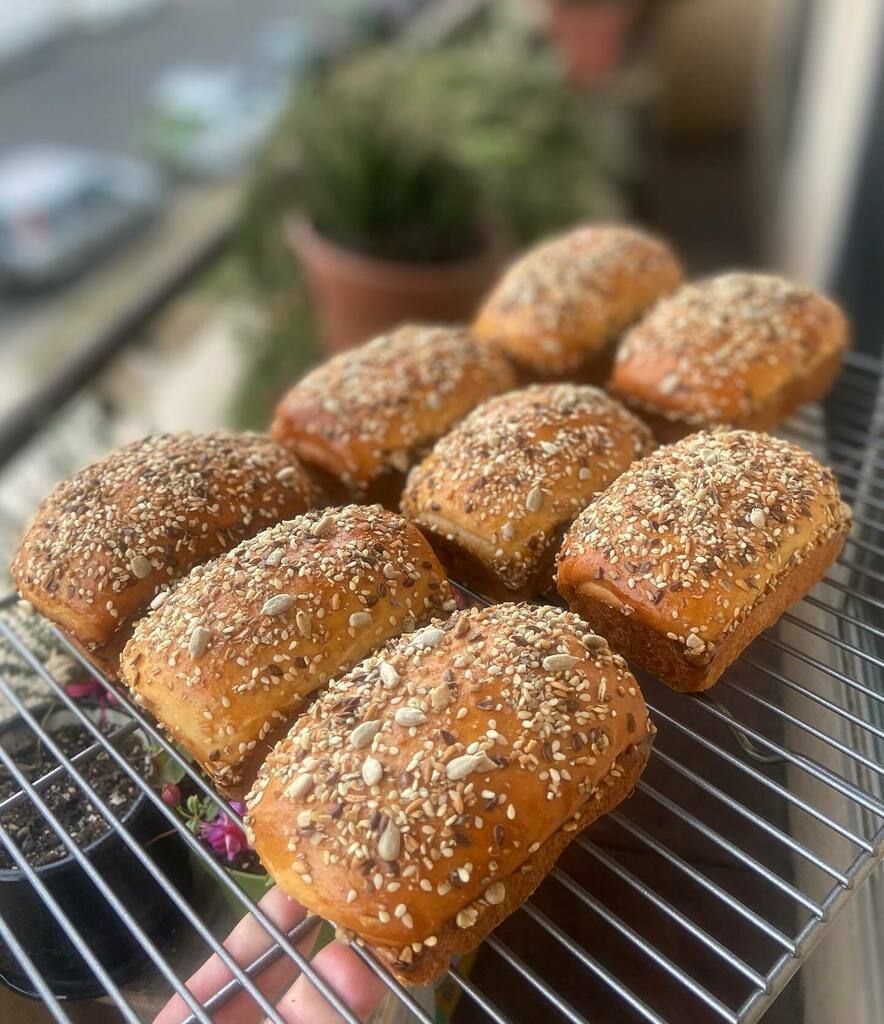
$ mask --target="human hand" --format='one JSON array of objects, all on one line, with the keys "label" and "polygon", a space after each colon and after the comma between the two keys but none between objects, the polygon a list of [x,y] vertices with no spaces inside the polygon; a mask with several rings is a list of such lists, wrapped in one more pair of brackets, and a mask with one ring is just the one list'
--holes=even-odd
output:
[{"label": "human hand", "polygon": [[[287,1024],[337,1024],[342,1019],[310,981],[287,956],[282,955],[254,978],[255,984],[271,1001],[275,999],[278,1011]],[[335,941],[323,948],[311,961],[313,968],[359,1018],[366,1021],[386,991],[384,984],[347,946]],[[252,915],[248,915],[237,924],[223,944],[239,965],[246,967],[275,943]],[[307,912],[300,904],[286,896],[278,887],[273,887],[258,904],[281,932],[287,933],[306,917]],[[213,955],[187,982],[187,987],[200,1002],[205,1002],[231,980],[232,974],[217,955]],[[258,1024],[266,1016],[248,992],[238,991],[227,1003],[212,1014],[213,1024]],[[190,1010],[180,996],[175,994],[156,1017],[153,1024],[180,1024],[190,1016]],[[297,943],[297,949],[306,956],[311,951],[316,935],[315,929]]]}]

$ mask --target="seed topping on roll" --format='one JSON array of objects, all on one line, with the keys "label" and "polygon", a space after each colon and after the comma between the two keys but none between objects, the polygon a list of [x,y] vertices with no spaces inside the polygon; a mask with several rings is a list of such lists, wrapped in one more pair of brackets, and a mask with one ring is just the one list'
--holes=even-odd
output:
[{"label": "seed topping on roll", "polygon": [[320,875],[326,897],[341,887],[348,909],[319,907],[342,925],[399,950],[394,957],[401,967],[441,940],[437,928],[470,929],[491,906],[501,905],[516,882],[511,876],[554,832],[576,832],[595,791],[619,777],[617,757],[632,746],[648,743],[653,731],[640,693],[624,661],[576,615],[555,608],[507,604],[459,612],[444,623],[399,638],[332,684],[270,755],[248,799],[247,826],[256,832],[259,852],[280,878],[282,863],[317,901]]},{"label": "seed topping on roll", "polygon": [[243,538],[291,514],[301,513],[315,503],[314,491],[302,467],[277,443],[260,435],[192,434],[159,434],[124,447],[60,483],[40,507],[11,568],[23,595],[85,642],[105,642],[120,623],[153,598],[156,590],[187,572],[194,563],[235,545]]},{"label": "seed topping on roll", "polygon": [[682,643],[689,657],[708,661],[723,638],[732,631],[783,572],[801,562],[806,552],[850,526],[850,510],[842,501],[833,472],[797,445],[781,439],[743,430],[697,433],[638,462],[595,500],[575,521],[558,556],[560,571],[568,560],[589,554],[597,564],[592,578],[600,585],[621,593],[620,611],[627,616],[652,606],[668,619],[667,639]]},{"label": "seed topping on roll", "polygon": [[[585,385],[543,384],[507,393],[483,403],[437,443],[428,457],[411,471],[403,497],[403,511],[431,535],[438,532],[452,542],[478,546],[482,542],[482,556],[496,578],[511,592],[531,585],[542,563],[551,564],[547,548],[592,497],[653,446],[650,432],[638,418],[600,389]],[[542,583],[549,586],[548,572]]]},{"label": "seed topping on roll", "polygon": [[300,380],[280,403],[273,432],[282,442],[291,442],[304,457],[323,466],[356,491],[367,488],[371,481],[388,468],[405,473],[419,453],[482,399],[513,385],[512,371],[502,356],[477,343],[466,329],[455,327],[405,325],[360,347],[335,356]]},{"label": "seed topping on roll", "polygon": [[848,324],[835,304],[814,291],[772,274],[730,272],[686,285],[663,299],[626,335],[618,350],[612,383],[613,390],[640,409],[701,426],[729,423],[739,425],[765,406],[774,392],[794,378],[809,375],[819,363],[847,346]]}]

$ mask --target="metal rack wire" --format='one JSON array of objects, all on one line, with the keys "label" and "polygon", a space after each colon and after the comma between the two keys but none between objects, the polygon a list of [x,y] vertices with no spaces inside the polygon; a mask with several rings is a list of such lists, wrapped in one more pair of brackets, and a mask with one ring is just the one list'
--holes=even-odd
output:
[{"label": "metal rack wire", "polygon": [[[471,971],[455,965],[449,973],[464,1021],[632,1019],[656,1023],[686,1019],[748,1024],[760,1018],[884,854],[884,400],[879,363],[853,355],[825,407],[803,411],[784,430],[832,465],[855,512],[855,529],[835,567],[817,589],[754,643],[708,696],[676,695],[647,676],[641,681],[659,731],[651,762],[632,799],[578,837],[534,896],[490,937]],[[66,757],[6,679],[0,676],[0,692],[51,752],[58,766],[31,782],[1,745],[0,762],[15,780],[19,791],[0,802],[0,841],[83,956],[126,1022],[139,1021],[121,986],[113,981],[4,826],[4,812],[26,800],[33,803],[96,889],[121,917],[165,982],[185,1000],[194,1020],[205,1023],[234,994],[245,989],[274,1023],[282,1019],[253,979],[279,956],[289,957],[349,1023],[357,1020],[297,946],[318,922],[311,916],[285,935],[235,883],[119,751],[121,741],[139,729],[179,764],[201,794],[216,795],[143,713],[104,679],[130,721],[108,737],[50,671],[12,622],[0,621],[1,642],[85,728],[92,740],[77,756]],[[172,964],[64,830],[40,794],[61,776],[83,791],[138,861],[165,884],[179,912],[233,975],[226,987],[202,1005],[188,992]],[[83,776],[83,767],[104,750],[177,831],[191,852],[255,917],[273,945],[250,965],[238,966],[187,900]],[[70,1019],[17,938],[17,922],[0,914],[0,933],[56,1022]],[[415,1020],[431,1024],[433,1016],[364,951],[353,947]]]}]

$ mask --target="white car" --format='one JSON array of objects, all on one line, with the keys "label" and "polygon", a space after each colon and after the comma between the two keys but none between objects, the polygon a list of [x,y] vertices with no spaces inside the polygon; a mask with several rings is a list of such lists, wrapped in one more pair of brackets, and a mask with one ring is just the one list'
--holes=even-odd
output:
[{"label": "white car", "polygon": [[288,95],[288,85],[276,75],[256,72],[237,67],[192,67],[173,69],[161,77],[154,89],[145,126],[144,142],[152,156],[184,175],[219,177],[240,171],[254,154],[284,108]]},{"label": "white car", "polygon": [[31,287],[59,282],[83,270],[112,247],[150,221],[161,209],[164,191],[160,176],[149,164],[132,158],[94,151],[52,147],[37,147],[17,151],[0,160],[0,279],[4,284]]}]

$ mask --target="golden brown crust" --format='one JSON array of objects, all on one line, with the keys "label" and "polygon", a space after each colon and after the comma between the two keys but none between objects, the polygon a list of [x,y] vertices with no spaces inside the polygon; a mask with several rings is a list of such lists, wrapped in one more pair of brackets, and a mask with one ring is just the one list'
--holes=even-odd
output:
[{"label": "golden brown crust", "polygon": [[289,446],[306,462],[314,464],[344,484],[355,498],[381,500],[396,507],[406,470],[428,450],[432,443],[483,399],[515,386],[515,377],[504,357],[480,344],[463,328],[407,325],[336,357],[311,372],[288,392],[277,408],[272,435]]},{"label": "golden brown crust", "polygon": [[609,773],[593,792],[581,811],[550,836],[540,847],[508,880],[505,898],[501,904],[486,907],[473,926],[465,929],[450,921],[439,929],[438,942],[434,948],[423,947],[408,964],[399,959],[400,952],[386,947],[372,946],[357,939],[362,945],[367,945],[397,980],[410,987],[430,985],[449,968],[452,957],[466,953],[478,946],[495,928],[529,898],[546,877],[566,847],[591,823],[615,808],[631,794],[648,761],[652,745],[652,737],[649,733],[646,739],[630,747],[615,760]]},{"label": "golden brown crust", "polygon": [[550,589],[553,557],[566,527],[590,500],[654,445],[646,426],[609,395],[591,386],[546,383],[492,398],[474,411],[437,443],[430,455],[411,471],[402,501],[403,513],[424,530],[452,577],[490,598],[526,598]]},{"label": "golden brown crust", "polygon": [[770,429],[802,404],[820,398],[835,379],[848,343],[848,325],[837,305],[819,294],[769,274],[729,273],[687,285],[663,300],[629,332],[619,349],[611,381],[611,390],[642,415],[653,416],[659,436],[668,441],[693,429],[724,424],[755,429]]},{"label": "golden brown crust", "polygon": [[751,639],[816,582],[837,555],[850,527],[850,510],[842,503],[833,473],[796,444],[743,430],[696,434],[653,453],[622,476],[575,520],[558,557],[557,588],[573,610],[593,617],[618,651],[677,689],[701,689],[711,685]]},{"label": "golden brown crust", "polygon": [[[536,885],[568,837],[630,789],[643,765],[652,729],[642,697],[625,663],[578,617],[555,608],[506,604],[464,611],[396,641],[329,686],[269,756],[248,799],[247,825],[263,862],[286,892],[372,947],[408,983],[421,983],[444,968],[450,952],[475,944]],[[617,763],[622,757],[630,764],[628,773]]]},{"label": "golden brown crust", "polygon": [[477,337],[506,353],[525,379],[559,379],[583,375],[592,364],[594,373],[602,373],[610,356],[611,343],[661,296],[677,288],[683,274],[675,256],[663,241],[628,226],[591,224],[542,243],[518,259],[504,275],[479,312],[473,329]]},{"label": "golden brown crust", "polygon": [[287,724],[309,694],[395,636],[454,607],[445,573],[417,528],[378,506],[315,511],[265,531],[214,561],[196,569],[154,611],[139,622],[121,660],[122,677],[135,695],[228,793],[235,790],[257,748],[265,749],[271,729]]},{"label": "golden brown crust", "polygon": [[89,652],[109,644],[117,631],[129,625],[159,591],[200,563],[270,525],[314,507],[316,494],[301,465],[285,448],[263,435],[187,434],[152,436],[118,450],[59,484],[41,504],[10,568],[20,592],[40,613],[57,623]]}]

